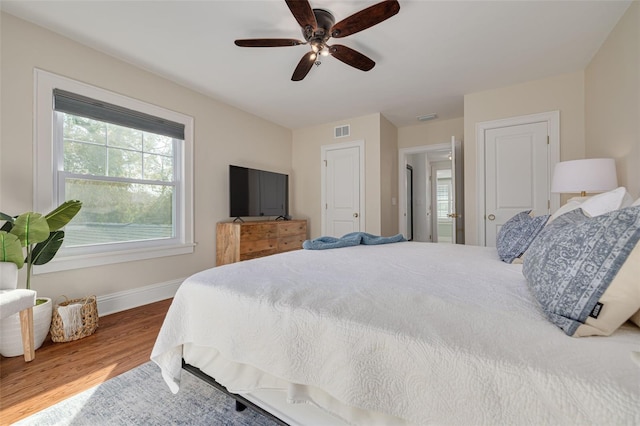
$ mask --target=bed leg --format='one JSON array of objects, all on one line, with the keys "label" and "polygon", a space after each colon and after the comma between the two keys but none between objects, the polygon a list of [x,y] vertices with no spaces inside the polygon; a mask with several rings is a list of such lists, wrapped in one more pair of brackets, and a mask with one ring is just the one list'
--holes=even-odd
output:
[{"label": "bed leg", "polygon": [[182,359],[182,368],[225,394],[235,399],[235,405],[236,411],[240,412],[248,408],[249,408],[271,420],[281,426],[289,426],[288,424],[254,403],[237,394],[234,394],[230,392],[213,378],[207,375],[199,369],[188,364]]}]

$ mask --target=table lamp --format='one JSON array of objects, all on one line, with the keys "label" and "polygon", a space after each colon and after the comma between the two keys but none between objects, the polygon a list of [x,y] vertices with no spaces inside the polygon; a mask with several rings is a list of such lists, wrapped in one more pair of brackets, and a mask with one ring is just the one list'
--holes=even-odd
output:
[{"label": "table lamp", "polygon": [[597,193],[609,191],[618,187],[615,160],[608,158],[600,158],[596,159],[584,159],[560,162],[556,164],[552,181],[551,190],[552,193],[580,193],[580,197],[585,197],[589,193]]}]

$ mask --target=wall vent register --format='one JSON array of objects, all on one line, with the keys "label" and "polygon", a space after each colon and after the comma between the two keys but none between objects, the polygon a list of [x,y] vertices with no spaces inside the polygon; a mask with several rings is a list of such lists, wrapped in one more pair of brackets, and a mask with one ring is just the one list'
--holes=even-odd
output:
[{"label": "wall vent register", "polygon": [[350,136],[350,125],[342,125],[344,126],[339,126],[334,128],[334,138],[338,138]]}]

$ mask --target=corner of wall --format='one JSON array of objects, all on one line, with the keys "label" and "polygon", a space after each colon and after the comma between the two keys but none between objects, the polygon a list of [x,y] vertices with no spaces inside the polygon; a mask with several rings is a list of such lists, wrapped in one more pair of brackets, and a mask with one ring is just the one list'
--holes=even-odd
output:
[{"label": "corner of wall", "polygon": [[585,155],[592,158],[603,157],[615,158],[618,174],[619,184],[626,187],[633,197],[640,197],[640,119],[640,43],[640,1],[634,0],[585,69]]}]

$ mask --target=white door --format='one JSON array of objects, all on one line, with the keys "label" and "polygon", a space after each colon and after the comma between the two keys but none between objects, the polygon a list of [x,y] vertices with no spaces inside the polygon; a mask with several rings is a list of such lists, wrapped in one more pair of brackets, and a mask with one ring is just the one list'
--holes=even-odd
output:
[{"label": "white door", "polygon": [[363,227],[363,217],[362,212],[364,191],[362,187],[364,180],[362,176],[363,171],[364,143],[350,144],[331,145],[323,147],[324,176],[323,195],[324,206],[323,235],[329,236],[340,237],[348,233],[360,231]]},{"label": "white door", "polygon": [[461,143],[456,141],[454,136],[452,136],[451,143],[451,154],[450,158],[451,162],[451,211],[448,215],[451,219],[451,243],[455,244],[456,242],[459,215],[457,211],[457,199],[459,195],[456,192],[456,181],[457,173],[460,173],[459,167],[457,167],[458,156],[456,154],[456,150],[459,150]]},{"label": "white door", "polygon": [[484,229],[486,246],[495,246],[496,237],[502,225],[516,214],[525,210],[531,210],[536,215],[548,214],[550,204],[549,179],[548,122],[533,123],[490,129],[485,132],[485,196]]}]

